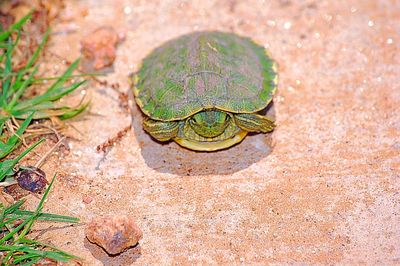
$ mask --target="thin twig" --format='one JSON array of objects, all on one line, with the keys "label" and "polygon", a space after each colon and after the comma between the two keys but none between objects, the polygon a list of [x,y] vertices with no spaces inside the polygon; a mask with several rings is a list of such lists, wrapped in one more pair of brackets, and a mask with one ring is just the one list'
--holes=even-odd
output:
[{"label": "thin twig", "polygon": [[17,133],[16,135],[15,129],[11,121],[8,119],[5,123],[7,129],[11,134],[11,136],[15,136],[14,135],[22,141],[21,135],[20,137]]},{"label": "thin twig", "polygon": [[62,137],[46,154],[34,165],[35,167],[40,168],[49,155],[60,145],[65,138],[66,137]]},{"label": "thin twig", "polygon": [[[33,127],[36,125],[30,127],[31,129],[28,128],[25,132],[28,133],[30,133],[30,135],[43,135],[47,133],[54,133],[54,134],[57,138],[57,142],[61,137],[57,129],[53,127],[43,124],[37,125],[39,127],[37,128]],[[46,130],[47,129],[49,130]]]},{"label": "thin twig", "polygon": [[65,122],[66,125],[71,128],[75,130],[79,135],[83,136],[84,135],[80,130],[79,131],[77,127],[72,124],[68,122]]},{"label": "thin twig", "polygon": [[[11,116],[11,119],[14,124],[17,130],[20,126],[20,125],[17,120],[16,120],[14,116]],[[26,142],[24,137],[23,136],[19,136],[17,135],[18,137],[21,141],[24,147],[28,147],[27,143]],[[11,132],[14,134],[15,134],[15,132]]]}]

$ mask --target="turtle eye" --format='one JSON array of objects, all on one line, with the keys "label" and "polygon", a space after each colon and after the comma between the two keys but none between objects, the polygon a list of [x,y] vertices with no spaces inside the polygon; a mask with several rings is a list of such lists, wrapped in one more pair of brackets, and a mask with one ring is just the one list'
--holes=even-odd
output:
[{"label": "turtle eye", "polygon": [[190,117],[190,122],[196,124],[197,124],[197,122],[195,118],[193,116],[191,119]]}]

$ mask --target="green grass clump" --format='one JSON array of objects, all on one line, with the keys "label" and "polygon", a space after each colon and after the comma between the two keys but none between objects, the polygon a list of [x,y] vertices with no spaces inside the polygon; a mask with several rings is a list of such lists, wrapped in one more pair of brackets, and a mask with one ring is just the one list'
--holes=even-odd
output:
[{"label": "green grass clump", "polygon": [[[57,101],[66,95],[70,94],[82,85],[85,81],[70,82],[74,77],[73,72],[78,68],[79,60],[74,61],[61,76],[49,78],[35,77],[39,70],[38,59],[48,39],[50,31],[45,32],[39,45],[32,53],[31,57],[21,64],[20,59],[15,52],[18,47],[23,31],[23,26],[32,17],[32,12],[6,29],[2,29],[0,23],[0,78],[1,82],[0,93],[0,181],[7,179],[13,179],[15,165],[27,154],[40,144],[44,139],[39,140],[11,159],[9,155],[14,151],[23,140],[23,135],[33,120],[41,119],[56,118],[63,120],[73,117],[82,112],[87,107],[89,103],[81,103],[77,107],[59,106]],[[38,220],[57,222],[78,223],[77,218],[46,213],[42,212],[43,205],[54,181],[54,177],[42,198],[35,212],[20,209],[25,201],[19,201],[8,207],[0,203],[0,265],[31,265],[45,258],[57,261],[66,261],[79,258],[62,251],[55,247],[35,240],[28,237],[32,225]],[[27,97],[29,90],[46,80],[46,81],[55,80],[42,94]]]},{"label": "green grass clump", "polygon": [[45,213],[42,212],[43,206],[55,179],[55,176],[44,193],[42,198],[35,211],[29,211],[20,209],[24,202],[22,200],[15,203],[8,207],[6,207],[0,204],[0,233],[2,237],[0,240],[0,252],[2,252],[2,256],[0,258],[0,265],[32,265],[43,259],[48,259],[65,262],[74,259],[79,260],[80,258],[65,252],[51,245],[34,240],[27,237],[34,223],[39,220],[43,221],[73,223],[78,223],[79,219],[74,217]]},{"label": "green grass clump", "polygon": [[[49,30],[45,33],[41,42],[29,60],[18,70],[14,70],[13,65],[13,52],[18,43],[21,36],[21,26],[30,18],[31,14],[29,14],[13,25],[8,30],[0,32],[0,47],[4,51],[0,57],[0,75],[1,81],[0,106],[0,125],[3,125],[9,118],[24,119],[34,111],[33,119],[40,119],[54,117],[65,119],[73,117],[83,111],[87,106],[87,104],[82,104],[78,107],[60,106],[56,106],[56,101],[80,87],[86,80],[65,84],[73,77],[73,73],[77,68],[79,63],[79,59],[74,61],[61,76],[57,77],[53,84],[49,86],[43,94],[35,96],[29,99],[23,98],[25,92],[33,85],[39,81],[35,79],[35,75],[38,71],[39,67],[37,60],[49,37]],[[16,31],[15,37],[11,34],[12,30]]]},{"label": "green grass clump", "polygon": [[[48,39],[50,31],[45,32],[41,42],[33,52],[32,56],[20,68],[20,63],[14,52],[18,45],[22,32],[23,25],[32,17],[32,11],[7,29],[0,29],[0,74],[1,83],[0,100],[0,160],[4,159],[10,153],[15,150],[22,140],[22,136],[32,120],[56,117],[60,119],[67,119],[75,116],[83,111],[88,105],[88,103],[81,104],[76,107],[64,106],[58,106],[57,101],[66,95],[70,94],[83,84],[86,80],[69,83],[79,63],[79,59],[73,62],[65,71],[61,76],[54,78],[35,78],[39,68],[38,58]],[[14,159],[0,162],[0,181],[3,181],[6,176],[11,176],[13,173],[12,169],[19,160],[40,143],[36,143]],[[55,80],[43,93],[30,98],[24,97],[27,92],[34,85],[45,80]],[[18,62],[19,67],[16,66]]]}]

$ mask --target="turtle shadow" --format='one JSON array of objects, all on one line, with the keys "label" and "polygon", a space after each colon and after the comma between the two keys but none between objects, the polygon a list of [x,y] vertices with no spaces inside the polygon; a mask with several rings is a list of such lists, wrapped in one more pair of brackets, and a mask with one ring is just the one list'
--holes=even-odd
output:
[{"label": "turtle shadow", "polygon": [[[132,107],[132,123],[136,138],[141,148],[141,153],[147,165],[158,172],[174,174],[182,176],[215,175],[226,175],[234,173],[247,168],[251,165],[265,158],[272,152],[273,146],[273,133],[265,134],[250,134],[241,142],[230,148],[224,150],[213,152],[198,152],[186,149],[173,142],[163,143],[157,141],[152,138],[143,130],[142,126],[143,116],[135,103]],[[272,101],[261,113],[275,120],[275,109]]]}]

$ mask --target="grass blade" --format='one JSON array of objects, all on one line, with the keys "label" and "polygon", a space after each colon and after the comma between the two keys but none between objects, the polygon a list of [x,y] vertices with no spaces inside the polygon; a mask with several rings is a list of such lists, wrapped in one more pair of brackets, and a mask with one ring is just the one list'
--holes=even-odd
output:
[{"label": "grass blade", "polygon": [[30,12],[22,18],[17,22],[11,25],[8,30],[5,31],[0,33],[0,42],[5,40],[10,36],[13,31],[20,30],[25,23],[31,18],[33,11],[33,10]]},{"label": "grass blade", "polygon": [[0,181],[2,181],[3,180],[5,176],[10,175],[12,172],[13,167],[27,154],[45,140],[46,139],[42,139],[40,140],[29,147],[25,150],[19,155],[14,159],[10,160],[5,160],[7,161],[0,162]]},{"label": "grass blade", "polygon": [[71,85],[68,87],[59,87],[55,89],[51,90],[47,90],[44,94],[40,95],[25,101],[17,104],[13,109],[13,111],[19,111],[23,110],[30,111],[29,108],[32,108],[41,103],[48,101],[54,101],[59,99],[68,94],[69,94],[86,82],[87,81],[80,81],[82,82],[75,83]]},{"label": "grass blade", "polygon": [[16,145],[20,142],[22,135],[25,131],[26,129],[29,125],[33,117],[34,113],[31,113],[20,126],[13,136],[12,136],[8,139],[6,143],[1,143],[0,141],[0,159],[3,158],[8,155],[11,151],[15,149]]},{"label": "grass blade", "polygon": [[12,60],[11,60],[13,49],[14,47],[11,39],[9,39],[8,42],[8,47],[5,54],[6,59],[5,62],[4,75],[2,83],[2,94],[1,101],[3,106],[7,106],[8,90],[10,86],[12,78],[11,74],[12,70]]},{"label": "grass blade", "polygon": [[64,113],[63,115],[59,116],[61,120],[64,120],[69,119],[76,116],[82,112],[87,109],[87,108],[90,104],[90,102],[88,102],[86,103],[81,105],[80,107],[72,109],[71,107],[69,110],[69,111]]},{"label": "grass blade", "polygon": [[16,202],[8,207],[4,210],[4,214],[10,214],[14,212],[20,208],[24,203],[26,201],[22,200],[20,200]]},{"label": "grass blade", "polygon": [[25,79],[19,87],[15,86],[17,83],[14,83],[14,87],[14,91],[16,91],[13,96],[11,102],[8,104],[7,109],[9,112],[15,106],[17,102],[25,91],[27,87],[31,84],[32,84],[33,78],[33,77],[36,73],[38,71],[38,67],[37,65],[29,75],[27,79]]},{"label": "grass blade", "polygon": [[[78,223],[79,222],[79,218],[68,216],[54,214],[46,213],[41,213],[39,217],[38,215],[38,220],[56,222],[74,223]],[[33,214],[35,213],[31,211],[21,210],[15,210],[13,214],[21,217],[28,216]]]},{"label": "grass blade", "polygon": [[12,237],[20,231],[26,225],[35,217],[33,216],[29,217],[27,217],[29,218],[16,227],[11,231],[0,239],[0,245],[4,244],[5,240],[6,241]]},{"label": "grass blade", "polygon": [[75,69],[77,69],[78,65],[79,65],[80,59],[78,59],[71,63],[71,64],[66,70],[54,84],[53,82],[53,85],[49,87],[47,91],[51,92],[52,91],[59,88],[61,86],[71,77]]},{"label": "grass blade", "polygon": [[7,217],[7,219],[6,220],[1,222],[0,225],[2,228],[8,224],[14,225],[13,224],[14,222],[22,219],[19,218],[21,217]]},{"label": "grass blade", "polygon": [[[91,77],[104,76],[104,74],[91,73],[93,74],[87,73],[89,74],[82,74],[72,75],[68,78],[74,78]],[[55,77],[51,77],[39,78],[35,78],[33,81],[33,83],[40,83],[44,81],[55,80],[59,79],[61,77],[57,76]]]},{"label": "grass blade", "polygon": [[[36,50],[23,69],[19,71],[16,78],[11,91],[10,93],[12,93],[16,91],[20,88],[21,84],[21,81],[24,75],[29,72],[29,70],[31,67],[36,61],[41,51],[44,47],[47,42],[49,36],[50,30],[51,29],[48,29],[43,36],[43,38],[40,44]],[[10,96],[9,94],[8,97]]]},{"label": "grass blade", "polygon": [[11,213],[16,210],[20,207],[21,207],[24,202],[25,201],[21,201],[23,200],[19,201],[6,208],[3,209],[0,216],[0,228],[2,228],[4,226],[3,223],[6,215]]},{"label": "grass blade", "polygon": [[52,250],[69,257],[75,259],[80,259],[79,257],[72,255],[52,245],[44,243],[38,241],[25,238],[24,237],[20,243],[25,243],[31,245],[43,246],[41,247],[52,249]]},{"label": "grass blade", "polygon": [[47,42],[49,35],[51,31],[49,27],[42,37],[42,40],[40,44],[26,65],[25,68],[27,70],[35,63],[40,53],[44,47]]},{"label": "grass blade", "polygon": [[44,193],[38,205],[36,210],[32,216],[30,217],[33,217],[26,225],[22,231],[19,235],[16,241],[18,242],[18,240],[22,238],[27,234],[31,227],[32,227],[33,223],[40,214],[41,210],[43,209],[44,203],[46,199],[55,180],[55,176],[56,178],[55,174],[52,180],[47,188]]}]

